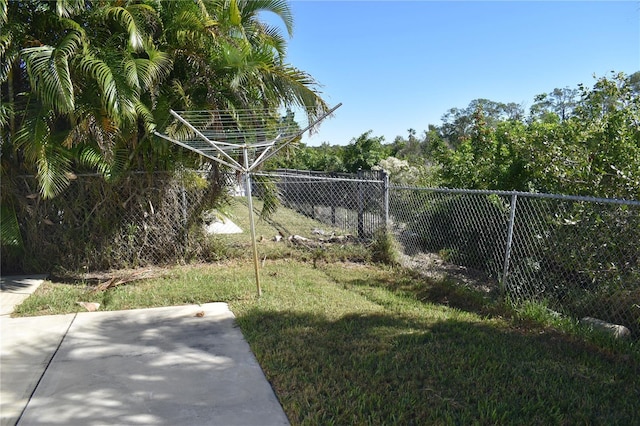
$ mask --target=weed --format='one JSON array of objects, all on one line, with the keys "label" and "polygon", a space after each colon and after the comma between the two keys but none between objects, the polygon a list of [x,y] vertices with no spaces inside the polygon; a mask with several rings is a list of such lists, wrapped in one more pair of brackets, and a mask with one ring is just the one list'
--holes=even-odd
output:
[{"label": "weed", "polygon": [[392,233],[383,228],[381,228],[375,232],[373,240],[370,246],[373,261],[389,265],[399,265],[400,251],[397,243]]}]

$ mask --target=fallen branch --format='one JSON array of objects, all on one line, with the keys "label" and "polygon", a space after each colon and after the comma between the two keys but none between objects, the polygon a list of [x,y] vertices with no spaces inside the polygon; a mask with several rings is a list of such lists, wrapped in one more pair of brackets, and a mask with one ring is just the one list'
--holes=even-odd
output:
[{"label": "fallen branch", "polygon": [[105,291],[120,285],[128,283],[145,279],[154,278],[160,276],[160,274],[158,271],[148,270],[142,270],[125,275],[119,277],[115,276],[97,285],[93,290],[94,292]]},{"label": "fallen branch", "polygon": [[292,235],[287,239],[294,244],[296,244],[304,246],[308,248],[314,248],[318,246],[317,242],[308,238],[297,235]]}]

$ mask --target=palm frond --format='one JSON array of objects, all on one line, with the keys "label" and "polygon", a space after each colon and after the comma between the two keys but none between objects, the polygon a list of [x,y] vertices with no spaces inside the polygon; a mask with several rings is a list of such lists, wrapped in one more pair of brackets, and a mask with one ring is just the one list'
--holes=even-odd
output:
[{"label": "palm frond", "polygon": [[159,12],[162,8],[161,1],[156,4],[151,4],[147,1],[143,1],[139,2],[127,2],[126,8],[136,21],[138,28],[144,36],[149,34],[148,28],[156,28],[156,26],[159,22]]},{"label": "palm frond", "polygon": [[281,31],[276,27],[265,25],[261,25],[262,27],[260,34],[260,41],[272,47],[278,54],[282,60],[286,55],[287,41],[282,35]]},{"label": "palm frond", "polygon": [[110,166],[109,173],[103,176],[108,180],[116,179],[126,171],[130,160],[130,153],[129,149],[125,148],[121,148],[114,150],[113,157]]},{"label": "palm frond", "polygon": [[5,25],[8,21],[8,0],[0,0],[0,24]]},{"label": "palm frond", "polygon": [[84,73],[92,77],[98,85],[101,93],[102,105],[112,118],[118,119],[121,111],[121,106],[118,94],[118,90],[112,70],[107,63],[92,54],[88,53],[80,57],[78,67]]},{"label": "palm frond", "polygon": [[13,108],[11,104],[7,103],[0,102],[0,127],[8,126],[10,121],[10,118],[13,114]]},{"label": "palm frond", "polygon": [[128,83],[139,92],[141,88],[146,91],[152,88],[160,81],[167,77],[171,71],[172,63],[171,57],[166,53],[159,50],[148,40],[145,44],[145,51],[148,58],[131,58],[125,61],[124,66],[125,76]]},{"label": "palm frond", "polygon": [[241,24],[241,20],[242,18],[241,13],[239,9],[238,2],[237,0],[229,0],[228,15],[229,13],[229,22],[233,25],[237,26]]},{"label": "palm frond", "polygon": [[23,247],[23,243],[17,218],[15,210],[13,207],[3,202],[0,208],[0,242],[3,247],[9,247],[15,249],[20,249]]},{"label": "palm frond", "polygon": [[[132,50],[139,51],[143,49],[144,35],[143,31],[139,27],[138,23],[134,15],[126,8],[118,6],[112,6],[101,9],[101,12],[106,19],[114,20],[124,27],[127,31],[129,39],[129,45]],[[137,5],[141,7],[146,5]],[[147,7],[153,9],[147,5]]]},{"label": "palm frond", "polygon": [[148,109],[146,105],[139,100],[135,105],[135,109],[138,116],[142,121],[145,130],[148,134],[152,134],[156,128],[156,124],[152,112]]},{"label": "palm frond", "polygon": [[62,192],[69,186],[69,177],[71,174],[71,162],[67,155],[52,143],[47,143],[43,154],[38,158],[37,165],[37,171],[36,176],[39,183],[41,195],[45,198],[53,198]]},{"label": "palm frond", "polygon": [[9,54],[5,55],[0,54],[0,84],[4,83],[8,80],[9,76],[9,72],[11,71],[12,67],[15,62],[19,57],[19,53],[14,51],[10,51]]},{"label": "palm frond", "polygon": [[23,49],[21,55],[25,62],[33,91],[37,94],[44,104],[58,112],[65,113],[73,112],[74,107],[74,92],[68,60],[68,53],[73,50],[73,42],[62,44],[62,49],[59,50],[51,46],[42,46]]},{"label": "palm frond", "polygon": [[139,68],[146,66],[143,59],[139,65],[135,58],[127,58],[123,64],[124,76],[127,82],[131,87],[133,89],[138,92],[140,88],[140,83]]},{"label": "palm frond", "polygon": [[170,87],[172,95],[177,98],[178,104],[182,107],[179,109],[189,110],[193,109],[194,105],[193,101],[189,95],[185,91],[184,87],[180,81],[176,79],[171,81]]},{"label": "palm frond", "polygon": [[86,5],[84,0],[56,0],[56,11],[59,17],[68,17],[76,13],[81,12],[85,9]]},{"label": "palm frond", "polygon": [[239,0],[239,7],[243,16],[243,23],[255,19],[259,12],[270,12],[278,16],[285,25],[289,36],[293,36],[294,22],[293,13],[289,1],[285,0]]},{"label": "palm frond", "polygon": [[4,56],[12,44],[12,40],[13,38],[11,32],[7,32],[7,33],[0,34],[0,57],[4,57]]},{"label": "palm frond", "polygon": [[28,164],[35,165],[37,179],[41,195],[45,198],[53,198],[64,190],[69,184],[69,176],[71,172],[71,163],[68,153],[61,145],[54,142],[50,122],[51,112],[40,109],[36,115],[25,122],[17,132],[16,137],[16,147],[22,149]]},{"label": "palm frond", "polygon": [[87,146],[82,149],[79,156],[79,160],[80,164],[90,167],[94,169],[99,173],[105,176],[109,176],[111,167],[108,161],[106,161],[101,152],[92,146]]},{"label": "palm frond", "polygon": [[62,146],[68,149],[77,149],[84,146],[97,146],[102,157],[106,162],[110,162],[113,157],[113,152],[120,130],[115,122],[109,117],[104,114],[103,109],[98,107],[97,109],[80,109],[76,111],[77,118],[74,126],[62,142]]},{"label": "palm frond", "polygon": [[58,19],[56,23],[62,30],[68,30],[76,32],[80,37],[83,43],[86,39],[86,34],[85,27],[78,22],[73,19],[69,18],[63,18]]},{"label": "palm frond", "polygon": [[314,88],[317,83],[309,74],[294,67],[289,65],[279,67],[274,67],[269,74],[270,82],[277,92],[285,107],[292,106],[298,106],[304,109],[310,122],[314,120],[329,111],[329,107]]}]

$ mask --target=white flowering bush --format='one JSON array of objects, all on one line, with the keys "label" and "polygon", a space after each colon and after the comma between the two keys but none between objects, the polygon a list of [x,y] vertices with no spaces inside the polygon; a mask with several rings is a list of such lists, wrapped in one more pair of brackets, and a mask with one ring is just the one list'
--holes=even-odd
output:
[{"label": "white flowering bush", "polygon": [[395,157],[388,157],[385,159],[380,160],[378,164],[371,169],[376,170],[382,170],[389,175],[390,182],[397,185],[424,185],[428,186],[433,183],[433,174],[425,167],[411,165],[408,161],[399,159]]}]

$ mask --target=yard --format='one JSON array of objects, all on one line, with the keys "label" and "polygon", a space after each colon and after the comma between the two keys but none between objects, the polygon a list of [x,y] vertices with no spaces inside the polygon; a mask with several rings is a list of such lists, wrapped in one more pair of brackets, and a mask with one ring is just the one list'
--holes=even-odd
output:
[{"label": "yard", "polygon": [[[291,212],[281,211],[271,223],[260,221],[258,228],[263,296],[257,298],[246,234],[217,238],[228,250],[226,258],[214,263],[148,270],[150,278],[125,283],[100,291],[91,280],[70,284],[57,280],[47,282],[17,310],[19,315],[39,315],[78,311],[77,301],[99,302],[105,310],[227,301],[292,424],[640,424],[640,411],[636,408],[640,393],[640,354],[633,342],[617,342],[591,335],[568,320],[557,320],[534,306],[513,308],[466,288],[460,288],[452,280],[431,278],[401,268],[371,263],[370,248],[352,244],[335,244],[322,249],[272,241],[277,233],[311,235],[312,220],[286,218]],[[242,203],[232,206],[226,213],[245,230]]]}]

